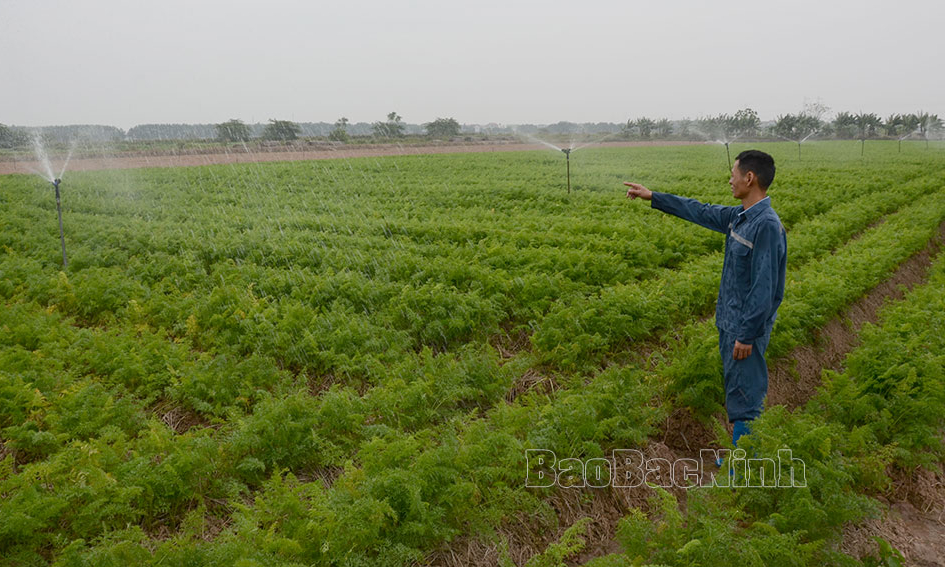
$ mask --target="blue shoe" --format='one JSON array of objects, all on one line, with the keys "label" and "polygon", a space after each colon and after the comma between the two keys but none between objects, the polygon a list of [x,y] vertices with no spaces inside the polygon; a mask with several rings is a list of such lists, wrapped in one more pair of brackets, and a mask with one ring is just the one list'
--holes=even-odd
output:
[{"label": "blue shoe", "polygon": [[[733,422],[733,440],[732,438],[733,445],[737,450],[738,446],[738,440],[744,435],[749,435],[751,432],[750,428],[751,420],[739,420]],[[729,467],[729,475],[733,480],[733,484],[735,476],[733,468]]]},{"label": "blue shoe", "polygon": [[738,440],[741,436],[746,435],[751,433],[750,428],[750,421],[744,420],[733,421],[733,439],[732,437],[733,446],[737,448],[738,444]]}]

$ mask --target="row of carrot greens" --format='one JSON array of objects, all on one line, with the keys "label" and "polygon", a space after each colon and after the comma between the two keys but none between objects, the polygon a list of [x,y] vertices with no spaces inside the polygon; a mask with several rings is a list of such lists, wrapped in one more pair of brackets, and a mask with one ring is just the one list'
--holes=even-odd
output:
[{"label": "row of carrot greens", "polygon": [[[718,371],[707,348],[712,324],[685,326],[712,310],[722,239],[625,199],[619,181],[637,178],[653,188],[728,203],[727,166],[717,146],[678,148],[587,148],[572,155],[573,193],[562,191],[560,156],[549,152],[425,156],[76,173],[61,185],[70,267],[59,267],[54,203],[41,179],[22,176],[1,177],[0,274],[0,494],[0,555],[17,564],[191,561],[202,564],[399,564],[420,561],[457,536],[485,537],[516,514],[531,512],[553,523],[544,492],[524,489],[524,449],[542,447],[581,457],[602,454],[611,446],[642,447],[672,405],[689,405],[708,413],[719,408]],[[797,163],[788,145],[771,146],[780,167],[772,196],[789,232],[791,283],[773,352],[785,352],[926,242],[943,217],[940,180],[945,163],[938,154],[852,156],[840,145],[824,145]],[[692,348],[666,354],[668,366],[655,375],[632,365],[605,367],[605,361],[641,340],[681,326]],[[535,375],[558,384],[555,392],[521,387]]]}]

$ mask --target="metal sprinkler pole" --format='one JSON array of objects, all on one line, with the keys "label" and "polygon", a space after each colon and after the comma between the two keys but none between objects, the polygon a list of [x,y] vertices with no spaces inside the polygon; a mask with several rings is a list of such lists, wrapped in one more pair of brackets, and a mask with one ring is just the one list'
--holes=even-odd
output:
[{"label": "metal sprinkler pole", "polygon": [[562,149],[562,152],[566,154],[567,180],[567,191],[570,195],[570,155],[571,149],[569,148],[567,149]]},{"label": "metal sprinkler pole", "polygon": [[570,158],[569,153],[566,158],[567,176],[567,193],[570,194]]},{"label": "metal sprinkler pole", "polygon": [[63,268],[67,267],[67,260],[65,244],[61,209],[59,183],[61,183],[61,179],[57,178],[52,183],[54,184],[59,224],[60,236],[63,260]]},{"label": "metal sprinkler pole", "polygon": [[729,169],[732,167],[730,153],[729,147],[729,143],[727,141],[725,144]]}]

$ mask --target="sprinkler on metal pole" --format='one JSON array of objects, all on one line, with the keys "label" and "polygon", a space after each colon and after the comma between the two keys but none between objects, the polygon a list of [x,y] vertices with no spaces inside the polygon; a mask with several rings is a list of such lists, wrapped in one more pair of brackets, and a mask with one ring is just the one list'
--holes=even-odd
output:
[{"label": "sprinkler on metal pole", "polygon": [[724,144],[726,148],[727,157],[728,161],[729,169],[731,169],[732,165],[731,160],[729,146],[729,142],[725,142]]},{"label": "sprinkler on metal pole", "polygon": [[55,189],[56,200],[59,224],[60,236],[63,260],[63,268],[67,267],[67,261],[65,245],[61,210],[59,186],[62,180],[56,177],[52,183]]},{"label": "sprinkler on metal pole", "polygon": [[571,148],[567,148],[560,150],[566,155],[567,173],[567,191],[570,195],[570,154],[572,150]]}]

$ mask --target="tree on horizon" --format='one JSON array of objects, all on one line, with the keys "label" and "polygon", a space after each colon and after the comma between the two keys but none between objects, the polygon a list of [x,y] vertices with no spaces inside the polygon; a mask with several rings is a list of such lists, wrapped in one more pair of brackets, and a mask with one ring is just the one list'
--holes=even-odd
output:
[{"label": "tree on horizon", "polygon": [[270,119],[269,124],[265,126],[262,137],[266,140],[281,141],[287,141],[296,140],[301,132],[301,128],[292,121]]},{"label": "tree on horizon", "polygon": [[242,120],[236,119],[231,119],[226,122],[222,123],[216,125],[217,133],[217,137],[220,141],[227,142],[243,142],[251,139],[251,129]]},{"label": "tree on horizon", "polygon": [[374,136],[384,138],[400,138],[405,136],[405,127],[400,116],[395,112],[390,112],[387,116],[387,122],[376,122],[372,124]]}]

